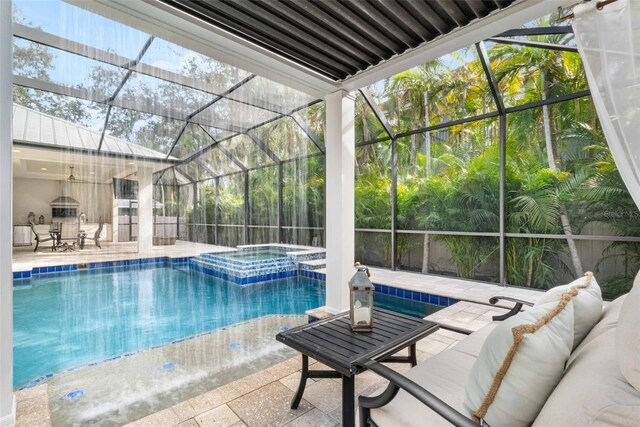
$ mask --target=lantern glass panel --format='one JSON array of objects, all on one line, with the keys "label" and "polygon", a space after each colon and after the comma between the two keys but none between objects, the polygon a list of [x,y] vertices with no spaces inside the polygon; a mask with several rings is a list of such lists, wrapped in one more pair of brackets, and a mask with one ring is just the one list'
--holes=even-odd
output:
[{"label": "lantern glass panel", "polygon": [[351,304],[352,310],[351,322],[354,329],[371,329],[372,325],[372,315],[373,295],[370,290],[353,290],[351,294],[352,298]]}]

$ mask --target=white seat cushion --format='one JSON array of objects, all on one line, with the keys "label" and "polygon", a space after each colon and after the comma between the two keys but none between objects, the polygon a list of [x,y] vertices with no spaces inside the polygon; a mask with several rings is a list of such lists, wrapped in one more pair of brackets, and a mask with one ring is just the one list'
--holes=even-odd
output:
[{"label": "white seat cushion", "polygon": [[501,322],[491,322],[462,340],[453,347],[454,351],[462,352],[477,358],[487,337]]},{"label": "white seat cushion", "polygon": [[601,319],[592,329],[578,347],[574,349],[567,363],[567,367],[571,365],[576,358],[578,358],[583,351],[588,351],[592,347],[587,347],[588,343],[602,334],[617,327],[620,311],[627,295],[623,295],[612,302],[605,305]]},{"label": "white seat cushion", "polygon": [[[455,347],[441,353],[419,364],[403,375],[420,385],[458,411],[463,413],[462,398],[467,376],[476,358],[468,354],[455,351]],[[394,399],[388,404],[381,408],[371,409],[371,417],[378,426],[385,426],[421,427],[428,426],[448,426],[452,425],[405,391],[400,390]],[[387,387],[383,387],[372,395],[377,395]]]},{"label": "white seat cushion", "polygon": [[616,334],[616,355],[619,368],[626,379],[637,391],[640,391],[640,271],[635,279],[633,287],[627,296],[621,308]]},{"label": "white seat cushion", "polygon": [[562,294],[568,291],[574,286],[589,285],[585,288],[579,288],[578,293],[572,300],[574,307],[574,341],[573,348],[576,348],[587,335],[592,328],[599,320],[602,314],[603,308],[603,301],[600,287],[590,271],[582,277],[566,285],[554,287],[543,294],[535,305],[545,304],[552,302],[558,302]]},{"label": "white seat cushion", "polygon": [[[573,342],[574,326],[573,306],[570,299],[562,304],[550,303],[532,307],[500,323],[487,338],[468,378],[463,403],[465,413],[471,416],[481,411],[484,403],[486,414],[479,415],[492,427],[513,426],[526,426],[530,425],[561,378],[565,364],[570,355]],[[514,344],[515,336],[523,336],[519,346]],[[493,386],[495,397],[491,399]]]}]

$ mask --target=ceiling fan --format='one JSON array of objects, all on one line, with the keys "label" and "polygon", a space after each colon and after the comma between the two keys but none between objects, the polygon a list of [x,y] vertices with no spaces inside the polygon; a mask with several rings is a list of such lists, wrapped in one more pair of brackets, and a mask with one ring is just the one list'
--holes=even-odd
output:
[{"label": "ceiling fan", "polygon": [[74,174],[74,170],[75,166],[69,166],[70,172],[69,176],[67,178],[67,182],[72,183],[93,183],[92,181],[88,181],[77,178]]}]

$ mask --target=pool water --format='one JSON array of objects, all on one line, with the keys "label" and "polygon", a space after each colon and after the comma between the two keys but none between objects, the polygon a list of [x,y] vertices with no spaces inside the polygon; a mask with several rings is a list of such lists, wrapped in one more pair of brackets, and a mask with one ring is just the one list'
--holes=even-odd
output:
[{"label": "pool water", "polygon": [[431,304],[379,293],[374,293],[374,306],[377,307],[405,314],[414,317],[424,318],[444,308],[441,306]]},{"label": "pool water", "polygon": [[114,271],[84,271],[40,278],[31,278],[26,286],[14,286],[14,387],[22,384],[40,375],[119,355],[151,348],[160,344],[270,314],[303,314],[307,310],[324,305],[325,291],[323,283],[302,276],[244,286],[237,285],[181,267],[158,267],[154,268],[136,268]]},{"label": "pool water", "polygon": [[217,253],[215,255],[220,257],[227,258],[244,261],[258,261],[277,258],[281,258],[286,256],[286,250],[279,250],[275,248],[266,248],[268,249],[248,250],[243,250],[235,252],[231,252]]}]

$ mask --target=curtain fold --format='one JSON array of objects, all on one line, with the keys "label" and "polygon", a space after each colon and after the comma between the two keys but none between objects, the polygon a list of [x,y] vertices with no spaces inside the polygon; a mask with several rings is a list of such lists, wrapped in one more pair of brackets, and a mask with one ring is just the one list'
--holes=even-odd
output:
[{"label": "curtain fold", "polygon": [[637,206],[640,207],[640,0],[619,0],[598,10],[595,0],[574,7],[574,17],[572,24],[579,52],[582,58],[590,90],[604,133],[620,174]]}]

